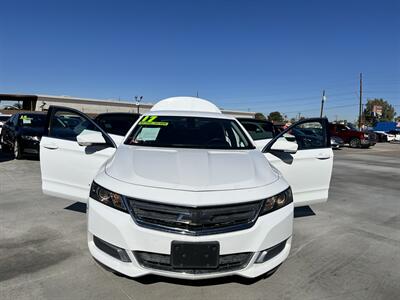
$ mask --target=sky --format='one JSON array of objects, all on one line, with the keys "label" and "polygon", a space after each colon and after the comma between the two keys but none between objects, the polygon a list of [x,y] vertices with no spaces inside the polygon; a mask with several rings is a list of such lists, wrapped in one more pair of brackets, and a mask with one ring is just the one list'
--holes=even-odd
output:
[{"label": "sky", "polygon": [[72,0],[42,1],[0,0],[0,93],[25,93],[59,95],[106,99],[132,100],[135,95],[144,97],[143,101],[153,103],[170,96],[197,96],[210,100],[222,108],[254,111],[267,113],[277,110],[291,117],[299,114],[310,117],[319,115],[322,89],[326,90],[326,115],[330,118],[354,120],[358,112],[359,72],[363,73],[364,102],[369,98],[383,98],[392,103],[400,115],[400,0],[292,1],[176,0],[154,1],[76,1]]}]

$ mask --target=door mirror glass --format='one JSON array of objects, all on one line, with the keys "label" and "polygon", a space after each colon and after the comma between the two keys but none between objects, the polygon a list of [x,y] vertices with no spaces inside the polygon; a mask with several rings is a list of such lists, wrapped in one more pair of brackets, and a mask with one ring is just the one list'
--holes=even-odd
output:
[{"label": "door mirror glass", "polygon": [[282,152],[289,153],[293,154],[297,152],[298,148],[296,141],[288,141],[286,137],[282,137],[278,139],[277,139],[273,145],[271,146],[271,150],[273,151],[277,151]]},{"label": "door mirror glass", "polygon": [[80,146],[89,146],[93,145],[106,144],[106,142],[101,132],[84,129],[77,137],[77,141]]}]

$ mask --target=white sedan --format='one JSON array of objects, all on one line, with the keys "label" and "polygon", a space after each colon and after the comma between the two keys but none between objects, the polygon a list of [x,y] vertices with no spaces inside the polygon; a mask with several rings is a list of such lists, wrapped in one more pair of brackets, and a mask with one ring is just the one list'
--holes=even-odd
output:
[{"label": "white sedan", "polygon": [[[256,147],[250,136],[235,118],[222,114],[216,106],[206,100],[188,97],[176,97],[161,101],[135,123],[125,136],[117,142],[86,115],[73,109],[62,107],[50,107],[46,131],[40,143],[42,185],[43,193],[87,203],[88,233],[88,247],[93,257],[113,270],[131,277],[153,274],[186,279],[212,278],[236,274],[245,277],[256,277],[275,269],[288,257],[292,242],[293,207],[327,201],[334,155],[329,145],[327,120],[318,118],[300,121],[272,139],[261,152]],[[303,133],[313,127],[320,134],[311,138]],[[289,142],[283,135],[288,132],[297,138]]]}]

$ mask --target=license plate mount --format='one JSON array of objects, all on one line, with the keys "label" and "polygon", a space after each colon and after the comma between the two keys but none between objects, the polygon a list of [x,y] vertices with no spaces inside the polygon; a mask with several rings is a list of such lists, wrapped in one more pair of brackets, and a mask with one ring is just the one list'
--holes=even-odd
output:
[{"label": "license plate mount", "polygon": [[171,244],[171,264],[174,269],[214,269],[218,267],[219,263],[219,242],[187,242],[173,241]]}]

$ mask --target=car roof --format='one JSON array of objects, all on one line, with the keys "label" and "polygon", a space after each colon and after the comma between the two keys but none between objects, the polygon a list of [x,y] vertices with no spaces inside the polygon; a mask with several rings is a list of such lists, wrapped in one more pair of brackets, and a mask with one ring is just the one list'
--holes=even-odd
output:
[{"label": "car roof", "polygon": [[191,117],[215,118],[222,119],[235,120],[235,117],[228,115],[220,113],[205,112],[193,111],[171,111],[168,110],[164,111],[150,111],[142,115],[146,116],[148,115],[153,116],[157,115],[158,116],[172,116]]},{"label": "car roof", "polygon": [[150,111],[182,111],[204,112],[213,113],[217,113],[222,114],[219,108],[211,102],[207,100],[196,97],[179,96],[177,97],[172,97],[164,99],[158,102],[152,107]]}]

